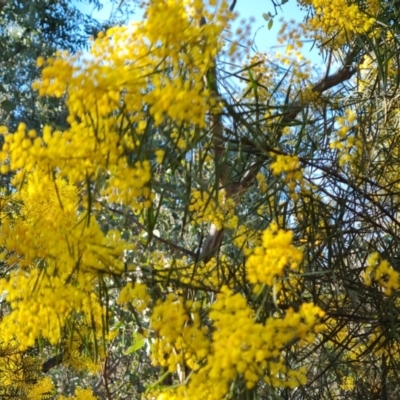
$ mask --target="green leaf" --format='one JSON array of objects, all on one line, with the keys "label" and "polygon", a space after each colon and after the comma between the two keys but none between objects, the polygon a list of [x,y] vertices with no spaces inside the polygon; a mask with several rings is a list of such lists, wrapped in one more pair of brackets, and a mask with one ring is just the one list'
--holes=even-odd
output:
[{"label": "green leaf", "polygon": [[273,24],[273,19],[270,19],[268,23],[268,29],[270,30],[272,28]]},{"label": "green leaf", "polygon": [[125,352],[124,350],[124,355],[126,355],[131,354],[136,352],[142,348],[145,342],[145,338],[142,336],[135,333],[134,333],[133,337],[134,341],[133,345],[129,347]]},{"label": "green leaf", "polygon": [[1,102],[1,107],[2,107],[4,111],[8,112],[12,112],[16,107],[15,103],[9,100],[5,100]]},{"label": "green leaf", "polygon": [[269,14],[265,13],[262,14],[262,15],[265,20],[268,21],[272,18],[271,17]]}]

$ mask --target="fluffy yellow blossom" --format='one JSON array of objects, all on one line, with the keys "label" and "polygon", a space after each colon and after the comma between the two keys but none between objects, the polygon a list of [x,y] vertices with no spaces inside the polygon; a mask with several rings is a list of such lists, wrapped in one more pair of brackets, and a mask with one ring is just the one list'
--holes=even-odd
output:
[{"label": "fluffy yellow blossom", "polygon": [[102,332],[103,310],[94,291],[94,278],[96,271],[109,271],[120,272],[124,270],[123,254],[125,250],[132,247],[121,240],[120,232],[110,231],[105,235],[93,217],[89,223],[79,223],[83,220],[78,211],[78,193],[77,188],[67,183],[65,179],[57,178],[54,182],[52,177],[36,168],[26,179],[26,183],[14,197],[22,204],[18,219],[9,214],[3,219],[0,234],[0,239],[3,243],[6,262],[11,266],[17,263],[24,268],[10,273],[8,277],[0,281],[0,291],[11,305],[12,311],[1,320],[0,325],[5,329],[6,341],[15,336],[21,350],[33,346],[39,337],[47,339],[51,344],[59,343],[66,322],[73,312],[81,312],[86,315],[89,325],[95,324],[98,332]]},{"label": "fluffy yellow blossom", "polygon": [[50,399],[53,393],[54,389],[53,383],[50,377],[46,377],[42,379],[41,379],[28,390],[27,397],[30,400],[39,400]]},{"label": "fluffy yellow blossom", "polygon": [[156,152],[155,153],[157,162],[161,164],[163,161],[165,153],[165,151],[160,149],[161,150],[156,150]]},{"label": "fluffy yellow blossom", "polygon": [[356,126],[357,117],[354,111],[350,109],[346,109],[345,115],[337,118],[337,128],[335,131],[335,135],[330,144],[330,148],[339,150],[339,164],[344,165],[348,163],[352,160],[352,156],[359,143],[352,132]]},{"label": "fluffy yellow blossom", "polygon": [[376,21],[374,17],[380,8],[378,0],[371,0],[369,3],[368,13],[355,2],[340,0],[333,2],[325,0],[300,0],[300,4],[314,7],[314,13],[312,18],[308,19],[306,24],[301,25],[305,32],[310,33],[318,40],[322,42],[331,42],[329,45],[335,48],[348,42],[346,41],[358,34],[367,34],[373,27]]},{"label": "fluffy yellow blossom", "polygon": [[367,261],[367,266],[366,270],[364,274],[364,281],[367,286],[371,286],[373,282],[377,282],[384,290],[385,294],[389,296],[396,290],[400,289],[400,275],[397,271],[392,268],[387,260],[380,260],[380,255],[376,252],[370,255]]},{"label": "fluffy yellow blossom", "polygon": [[133,286],[132,282],[128,282],[121,291],[118,299],[118,303],[123,304],[123,303],[132,302],[133,305],[138,312],[143,312],[147,307],[151,299],[148,293],[148,290],[145,284],[139,283],[136,282]]},{"label": "fluffy yellow blossom", "polygon": [[151,329],[155,331],[157,339],[153,345],[152,354],[153,364],[167,367],[170,372],[176,372],[179,364],[182,369],[185,365],[194,370],[198,370],[202,361],[207,355],[209,351],[209,341],[206,336],[206,331],[201,325],[200,316],[198,312],[199,306],[196,302],[184,301],[182,297],[171,294],[163,301],[159,301],[153,310],[151,317]]},{"label": "fluffy yellow blossom", "polygon": [[260,232],[251,229],[244,225],[239,225],[235,232],[233,241],[236,247],[238,247],[245,255],[249,255],[253,251],[254,247],[260,244],[261,240],[261,236]]},{"label": "fluffy yellow blossom", "polygon": [[214,224],[219,231],[223,228],[235,229],[238,223],[238,218],[235,214],[235,209],[236,205],[234,199],[226,197],[226,194],[224,190],[219,191],[217,198],[206,192],[196,191],[196,190],[192,192],[190,208],[189,209],[193,214],[193,221],[198,224],[206,222]]},{"label": "fluffy yellow blossom", "polygon": [[272,286],[275,278],[283,275],[286,268],[296,270],[303,258],[302,252],[291,244],[293,236],[293,232],[280,229],[274,221],[264,232],[262,238],[262,245],[256,247],[251,255],[249,256],[246,264],[247,278],[250,283],[255,284],[260,283]]},{"label": "fluffy yellow blossom", "polygon": [[354,378],[350,376],[346,376],[348,377],[343,378],[342,382],[340,386],[342,390],[348,391],[352,391],[354,388],[355,387],[354,382]]},{"label": "fluffy yellow blossom", "polygon": [[[270,317],[263,323],[255,323],[255,313],[248,305],[245,298],[239,293],[235,294],[224,286],[210,310],[209,316],[213,323],[212,340],[206,361],[192,374],[188,384],[163,394],[178,399],[190,398],[203,399],[222,399],[227,395],[231,383],[239,377],[245,380],[247,389],[255,386],[259,380],[264,381],[274,386],[293,388],[306,382],[305,369],[301,368],[296,371],[288,367],[280,356],[282,347],[296,339],[313,340],[314,334],[319,332],[324,328],[320,323],[320,318],[324,316],[323,311],[312,304],[304,304],[297,313],[291,308],[283,318]],[[159,399],[166,398],[160,395]]]},{"label": "fluffy yellow blossom", "polygon": [[[310,303],[302,305],[297,313],[292,308],[281,318],[270,317],[263,323],[255,322],[255,313],[248,305],[245,298],[239,293],[235,294],[224,286],[211,308],[209,316],[213,323],[212,340],[203,363],[196,366],[187,383],[158,394],[152,393],[158,400],[169,399],[181,400],[188,398],[203,400],[210,399],[222,400],[228,394],[231,383],[239,378],[244,380],[248,389],[252,388],[261,380],[273,386],[293,388],[306,383],[306,369],[302,367],[295,371],[286,365],[281,355],[282,347],[296,339],[301,339],[310,341],[314,340],[314,335],[325,328],[319,321],[325,315],[322,310]],[[185,325],[188,317],[181,307],[183,303],[171,298],[167,300],[169,311],[169,319],[176,315],[178,326]],[[172,333],[169,328],[164,328],[163,332],[159,331],[163,336],[172,334],[170,338],[177,337],[176,330]],[[163,349],[170,359],[171,350],[164,345]],[[182,362],[183,357],[171,357],[177,362]],[[159,330],[163,322],[158,316]],[[171,303],[175,303],[175,307],[171,308]],[[192,348],[197,348],[194,343]]]},{"label": "fluffy yellow blossom", "polygon": [[296,170],[300,167],[300,163],[298,158],[297,156],[283,155],[277,155],[276,157],[276,161],[270,165],[274,175],[277,175],[284,172],[290,172]]},{"label": "fluffy yellow blossom", "polygon": [[261,193],[266,193],[267,189],[266,179],[264,175],[260,173],[259,172],[256,176],[256,178],[258,182],[260,189]]},{"label": "fluffy yellow blossom", "polygon": [[[14,183],[20,183],[20,179],[35,166],[66,178],[70,184],[89,183],[95,181],[104,173],[110,177],[104,182],[101,193],[109,202],[122,203],[131,207],[135,211],[150,207],[154,196],[150,191],[151,167],[149,161],[138,156],[142,137],[149,132],[148,118],[152,117],[156,126],[168,119],[177,124],[185,123],[204,127],[212,99],[210,91],[204,87],[203,75],[213,64],[216,54],[222,46],[221,34],[231,16],[226,4],[213,14],[205,8],[203,15],[211,20],[204,26],[194,23],[190,10],[180,2],[159,0],[147,3],[145,20],[122,27],[115,27],[100,35],[93,41],[89,58],[82,60],[79,54],[71,55],[66,52],[59,52],[55,57],[45,60],[38,58],[38,65],[43,66],[42,77],[34,86],[41,96],[66,96],[69,128],[63,132],[45,126],[41,135],[27,130],[22,123],[14,134],[9,134],[3,129],[5,143],[0,156],[2,172],[14,171],[19,172]],[[179,148],[185,149],[193,136],[193,129],[189,129],[178,143]],[[163,158],[159,149],[156,155],[159,163]],[[147,115],[142,111],[145,103],[148,111]],[[185,71],[185,80],[182,76],[182,67]]]},{"label": "fluffy yellow blossom", "polygon": [[79,387],[77,387],[75,391],[75,395],[73,396],[68,397],[60,396],[57,397],[57,400],[97,400],[98,398],[94,396],[92,390],[90,389],[86,389]]}]

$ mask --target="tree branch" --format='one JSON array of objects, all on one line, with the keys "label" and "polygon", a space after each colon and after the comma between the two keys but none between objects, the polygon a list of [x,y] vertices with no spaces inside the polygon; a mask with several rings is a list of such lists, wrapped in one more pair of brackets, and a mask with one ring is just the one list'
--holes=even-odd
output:
[{"label": "tree branch", "polygon": [[[210,118],[210,128],[213,136],[214,154],[216,173],[222,187],[227,188],[227,198],[234,197],[237,205],[247,188],[252,184],[258,171],[257,164],[254,164],[238,185],[234,186],[230,186],[230,191],[227,186],[229,171],[229,165],[224,161],[221,162],[226,151],[223,135],[223,130],[222,117],[221,113],[211,113]],[[325,76],[322,80],[315,84],[311,91],[321,94],[325,91],[342,83],[349,79],[356,73],[356,69],[351,66],[356,50],[352,50],[346,58],[343,67],[334,74]],[[221,247],[224,235],[224,229],[219,230],[212,224],[209,229],[208,235],[205,241],[204,246],[199,256],[199,260],[206,262],[210,260]],[[284,113],[280,122],[283,126],[293,122],[297,116],[307,105],[296,102],[289,107],[288,111]],[[221,98],[218,91],[215,66],[208,71],[207,82],[213,82],[213,94],[217,99]],[[235,0],[230,7],[235,6]]]},{"label": "tree branch", "polygon": [[62,364],[64,357],[64,352],[52,357],[43,363],[42,368],[42,372],[45,373],[46,373],[51,369],[58,366],[58,365]]},{"label": "tree branch", "polygon": [[[197,257],[196,256],[196,253],[185,248],[180,246],[152,233],[152,237],[156,240],[166,245],[171,248],[176,250],[193,258]],[[150,233],[145,225],[141,224],[137,219],[130,215],[128,215],[121,211],[112,207],[108,206],[108,209],[113,212],[126,218],[128,218],[128,220],[136,225],[140,228],[147,232],[149,235]]]}]

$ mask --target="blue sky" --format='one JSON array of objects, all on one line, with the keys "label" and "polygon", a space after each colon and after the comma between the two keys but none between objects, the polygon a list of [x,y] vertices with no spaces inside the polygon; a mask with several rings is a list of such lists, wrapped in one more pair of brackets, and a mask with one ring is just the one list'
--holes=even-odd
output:
[{"label": "blue sky", "polygon": [[274,22],[270,31],[267,27],[268,23],[263,17],[263,13],[268,14],[269,11],[273,16],[275,10],[270,0],[237,0],[236,10],[239,14],[239,19],[252,17],[256,18],[253,28],[254,32],[258,30],[256,38],[257,47],[262,51],[268,51],[277,47],[277,35],[281,25],[280,19],[283,18],[286,20],[295,20],[299,22],[303,20],[305,13],[298,8],[296,1],[290,0],[282,6],[282,9],[278,10],[278,14],[274,18]]},{"label": "blue sky", "polygon": [[[278,15],[275,16],[272,28],[269,30],[267,26],[268,22],[262,17],[269,12],[273,15],[275,10],[271,0],[237,0],[236,10],[240,15],[239,19],[244,18],[256,17],[256,21],[253,25],[253,32],[256,33],[255,42],[259,51],[283,52],[285,46],[279,44],[277,39],[279,31],[282,25],[282,19],[287,21],[293,20],[297,22],[303,22],[306,15],[305,10],[301,10],[295,0],[290,0],[278,10]],[[312,43],[308,42],[304,42],[302,51],[305,56],[315,63],[321,64],[322,60],[317,49],[311,50]]]}]

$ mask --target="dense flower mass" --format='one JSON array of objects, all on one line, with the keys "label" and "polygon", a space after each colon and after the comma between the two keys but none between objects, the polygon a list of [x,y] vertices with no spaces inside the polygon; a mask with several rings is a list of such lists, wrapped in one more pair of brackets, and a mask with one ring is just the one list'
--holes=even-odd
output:
[{"label": "dense flower mass", "polygon": [[268,229],[264,231],[262,238],[262,245],[255,248],[253,253],[249,257],[247,263],[247,275],[249,282],[255,284],[260,283],[272,286],[276,277],[282,276],[286,268],[296,270],[303,257],[301,251],[296,248],[291,244],[293,236],[293,232],[280,230],[276,223],[272,223]]},{"label": "dense flower mass", "polygon": [[400,289],[400,276],[399,272],[393,269],[387,260],[380,260],[379,254],[375,252],[376,253],[371,254],[367,262],[368,266],[366,269],[364,277],[365,283],[367,286],[371,286],[373,282],[378,283],[383,289],[385,294],[390,295],[396,290]]},{"label": "dense flower mass", "polygon": [[[282,318],[271,317],[262,323],[255,321],[255,312],[247,305],[244,297],[224,287],[211,307],[209,316],[213,324],[212,342],[208,341],[197,325],[198,315],[189,323],[189,314],[184,311],[182,301],[171,297],[165,303],[161,304],[154,310],[153,325],[161,337],[156,344],[160,362],[168,363],[171,372],[181,363],[181,369],[191,359],[190,352],[195,352],[197,360],[203,362],[192,366],[194,371],[188,384],[158,396],[159,399],[182,399],[186,398],[199,399],[224,399],[232,382],[240,377],[245,380],[247,389],[254,387],[260,379],[270,384],[292,388],[306,382],[304,369],[294,370],[285,365],[284,359],[280,357],[284,345],[296,339],[312,342],[315,334],[325,328],[319,322],[324,315],[323,311],[312,304],[304,304],[297,313],[291,308]],[[183,342],[191,347],[186,350],[177,339],[188,334],[191,339]],[[162,315],[168,315],[168,320],[164,320]]]},{"label": "dense flower mass", "polygon": [[337,0],[333,2],[324,0],[302,0],[298,2],[304,6],[312,5],[315,12],[314,16],[304,25],[305,32],[312,32],[318,40],[323,42],[329,40],[333,41],[332,45],[337,48],[347,42],[349,37],[353,37],[357,34],[364,34],[371,30],[376,21],[375,17],[379,9],[379,2],[375,0],[368,1],[368,10],[365,9],[365,6],[355,2],[349,2],[345,0]]},{"label": "dense flower mass", "polygon": [[[67,128],[62,130],[46,125],[38,132],[21,123],[14,133],[4,126],[0,128],[4,141],[0,155],[2,173],[14,172],[13,185],[19,189],[4,201],[17,205],[15,212],[3,207],[0,235],[3,247],[2,259],[15,270],[0,282],[0,288],[10,306],[10,313],[1,320],[4,342],[14,341],[20,352],[33,347],[38,340],[47,340],[50,344],[58,345],[63,341],[66,327],[74,326],[79,335],[71,331],[71,342],[63,363],[79,368],[92,368],[87,361],[81,361],[78,338],[94,336],[94,341],[101,341],[109,315],[101,303],[98,276],[102,273],[120,275],[126,270],[125,256],[136,246],[123,240],[119,230],[104,229],[96,217],[103,203],[123,205],[138,213],[151,208],[155,197],[151,190],[152,164],[149,155],[143,148],[151,130],[166,123],[191,125],[197,129],[206,127],[206,113],[216,104],[204,82],[204,76],[214,64],[216,55],[222,47],[221,34],[231,16],[226,4],[217,6],[213,1],[207,5],[200,1],[181,2],[160,0],[146,4],[146,17],[142,22],[109,29],[93,40],[89,55],[71,54],[60,51],[52,59],[39,57],[37,64],[42,70],[42,78],[33,85],[41,96],[64,97],[68,109]],[[184,327],[181,322],[188,321],[188,314],[181,310],[183,320],[176,325],[176,333],[164,331],[170,322],[162,329],[156,325],[170,313],[157,303],[152,314],[153,331],[161,330],[159,342],[154,345],[154,362],[166,366],[164,350],[170,348],[167,366],[174,371],[181,356],[193,370],[206,355],[209,344],[199,318],[194,316],[196,305],[190,313],[193,325]],[[131,303],[138,314],[144,312],[150,301],[146,285],[137,283],[133,286],[128,283],[119,295],[119,304]],[[193,127],[183,140],[177,129],[168,137],[172,145],[185,150],[195,131]],[[29,390],[29,397],[34,398],[51,389],[47,378]],[[158,163],[163,163],[164,150],[155,148],[152,152]],[[233,205],[227,205],[232,220]],[[173,301],[169,307],[176,307],[181,303]],[[201,17],[209,21],[200,25]],[[78,390],[75,398],[81,398],[81,394]],[[157,345],[162,350],[158,357]]]},{"label": "dense flower mass", "polygon": [[172,1],[150,2],[146,10],[147,17],[143,22],[124,27],[116,27],[99,36],[92,44],[90,56],[70,55],[62,51],[54,58],[45,60],[39,59],[38,64],[43,67],[42,80],[35,83],[34,87],[43,96],[67,96],[69,130],[61,132],[46,125],[40,134],[21,124],[16,133],[8,134],[6,127],[1,128],[6,140],[0,158],[3,162],[2,170],[19,171],[18,177],[31,170],[35,165],[45,170],[57,170],[57,174],[67,178],[71,184],[98,179],[104,173],[109,177],[101,192],[110,202],[123,203],[135,209],[148,208],[153,198],[150,189],[151,169],[148,160],[144,159],[140,150],[149,125],[145,109],[156,126],[169,119],[178,124],[185,122],[203,127],[206,122],[206,114],[212,100],[208,89],[204,88],[203,76],[213,64],[216,55],[221,46],[220,36],[229,15],[225,7],[216,15],[205,14],[214,20],[205,26],[199,26],[190,10],[200,8],[201,1],[184,8],[180,2]]},{"label": "dense flower mass", "polygon": [[225,191],[219,191],[217,198],[206,192],[194,191],[193,190],[191,203],[189,209],[194,215],[193,219],[196,224],[206,222],[213,223],[219,231],[221,228],[228,228],[232,229],[236,228],[238,222],[238,218],[235,214],[235,201],[231,198],[227,198]]},{"label": "dense flower mass", "polygon": [[[235,38],[231,33],[236,1],[196,0],[153,0],[142,3],[143,19],[96,34],[87,53],[59,51],[49,58],[39,57],[36,62],[42,76],[32,86],[42,100],[58,100],[64,109],[61,123],[45,117],[41,124],[17,123],[0,126],[0,171],[5,183],[0,192],[0,387],[10,388],[6,397],[34,400],[111,398],[134,388],[132,397],[162,400],[214,400],[287,397],[338,398],[360,386],[361,397],[368,393],[381,398],[398,368],[400,308],[398,258],[399,216],[399,131],[398,61],[393,48],[400,34],[395,32],[395,5],[382,5],[376,0],[303,0],[299,3],[310,11],[307,25],[284,24],[280,39],[289,42],[284,55],[250,54],[253,46],[243,20]],[[327,59],[327,70],[313,82],[315,67],[300,54],[303,34],[315,40]],[[65,373],[80,376],[73,389],[62,395],[56,379]],[[358,374],[364,361],[376,369],[372,384]],[[332,74],[331,70],[342,62],[341,69]],[[3,113],[8,103],[0,100]]]}]

